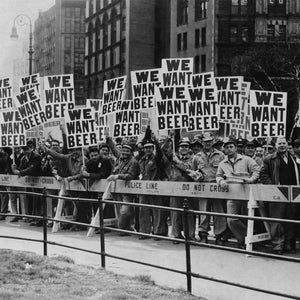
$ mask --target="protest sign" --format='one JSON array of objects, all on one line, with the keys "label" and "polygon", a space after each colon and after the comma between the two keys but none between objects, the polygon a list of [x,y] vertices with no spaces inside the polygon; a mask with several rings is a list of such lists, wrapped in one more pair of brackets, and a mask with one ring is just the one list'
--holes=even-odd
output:
[{"label": "protest sign", "polygon": [[39,93],[40,91],[40,75],[37,73],[35,74],[20,78],[19,83],[20,91],[21,93],[27,90],[32,88],[36,88]]},{"label": "protest sign", "polygon": [[76,148],[92,146],[97,145],[97,135],[96,122],[94,117],[95,113],[93,109],[89,108],[80,108],[66,111],[65,117],[65,121],[67,140],[67,146],[69,149]]},{"label": "protest sign", "polygon": [[133,106],[135,110],[141,110],[150,109],[155,107],[155,97],[154,99],[155,91],[155,86],[159,86],[161,84],[159,80],[159,75],[160,69],[151,69],[147,70],[137,71],[132,71],[131,74],[132,91],[133,99]]},{"label": "protest sign", "polygon": [[0,146],[3,147],[12,147],[25,146],[26,144],[26,139],[24,127],[18,111],[14,109],[12,110],[4,111],[0,111]]},{"label": "protest sign", "polygon": [[28,130],[37,126],[41,125],[47,121],[41,102],[38,91],[34,87],[20,94],[15,96],[15,102],[24,126],[24,130]]},{"label": "protest sign", "polygon": [[118,110],[122,109],[122,101],[125,99],[126,89],[125,90],[126,84],[127,76],[121,76],[123,77],[119,77],[104,81],[103,94],[103,98],[102,115],[106,115],[111,114]]},{"label": "protest sign", "polygon": [[[114,115],[113,130],[113,137],[119,137],[136,136],[140,134],[141,117],[141,113],[137,110],[133,110],[129,108],[130,109],[125,109],[116,111]],[[132,103],[132,101],[130,100],[123,100],[123,102],[127,102]]]},{"label": "protest sign", "polygon": [[239,120],[241,117],[241,85],[243,81],[243,77],[239,76],[234,77],[215,77],[215,80],[218,92],[219,118],[219,122],[229,122],[235,120]]},{"label": "protest sign", "polygon": [[163,86],[187,86],[191,85],[191,79],[193,72],[193,58],[171,58],[169,59],[162,59],[162,64],[161,71],[159,76]]},{"label": "protest sign", "polygon": [[106,115],[102,115],[102,111],[103,101],[102,99],[87,99],[87,103],[86,103],[88,108],[93,108],[95,112],[96,127],[98,134],[98,141],[101,142],[105,142],[105,138],[106,139],[104,134],[105,130],[107,127],[107,122],[108,116]]},{"label": "protest sign", "polygon": [[15,107],[14,104],[12,97],[12,92],[11,79],[9,78],[2,78],[4,79],[0,79],[0,110],[8,110],[14,107]]},{"label": "protest sign", "polygon": [[192,76],[193,85],[195,85],[198,87],[188,88],[190,104],[189,105],[189,126],[188,131],[202,131],[219,130],[218,111],[217,90],[211,72],[206,74],[197,74]]},{"label": "protest sign", "polygon": [[158,128],[159,130],[170,129],[174,129],[189,128],[189,109],[188,92],[186,87],[167,87],[163,86],[161,87],[155,87],[156,92],[155,96],[157,100],[157,116]]},{"label": "protest sign", "polygon": [[260,91],[252,90],[250,91],[251,133],[251,137],[285,137],[286,131],[286,115],[287,97],[287,93],[282,92]]},{"label": "protest sign", "polygon": [[214,74],[213,72],[204,72],[206,73],[193,74],[192,77],[192,85],[194,88],[204,86],[206,87],[211,86],[216,86],[216,84]]},{"label": "protest sign", "polygon": [[241,89],[242,90],[241,95],[241,117],[239,120],[231,121],[230,125],[229,136],[231,136],[235,138],[241,138],[246,139],[250,137],[251,136],[250,119],[250,109],[249,98],[251,82],[242,82]]},{"label": "protest sign", "polygon": [[71,110],[75,107],[75,103],[74,86],[73,74],[67,74],[63,75],[44,76],[44,88],[45,114],[48,120],[64,118],[66,110]]}]

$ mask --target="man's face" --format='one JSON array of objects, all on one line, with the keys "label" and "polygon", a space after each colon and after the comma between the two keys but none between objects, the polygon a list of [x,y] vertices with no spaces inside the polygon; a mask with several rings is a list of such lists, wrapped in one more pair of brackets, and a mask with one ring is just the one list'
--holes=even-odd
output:
[{"label": "man's face", "polygon": [[81,149],[76,149],[78,148],[74,149],[73,149],[71,153],[73,158],[75,158],[75,159],[79,157],[81,154]]},{"label": "man's face", "polygon": [[194,154],[196,154],[200,152],[202,148],[200,145],[196,144],[192,146],[192,150]]},{"label": "man's face", "polygon": [[212,147],[213,143],[213,140],[209,141],[203,141],[203,147],[205,151],[210,151]]},{"label": "man's face", "polygon": [[285,138],[278,138],[276,144],[277,151],[280,153],[284,153],[286,152],[288,148],[288,144]]},{"label": "man's face", "polygon": [[188,154],[190,149],[188,145],[180,145],[179,147],[179,151],[180,155],[181,155],[183,156]]},{"label": "man's face", "polygon": [[53,141],[51,145],[52,150],[53,150],[57,152],[60,150],[59,143],[55,141]]},{"label": "man's face", "polygon": [[103,156],[108,156],[109,155],[109,151],[107,147],[104,147],[100,149],[100,154]]},{"label": "man's face", "polygon": [[117,144],[116,147],[118,150],[122,152],[122,145],[121,144]]},{"label": "man's face", "polygon": [[152,146],[146,146],[145,148],[144,146],[144,151],[147,156],[148,156],[152,155],[154,151],[154,147]]},{"label": "man's face", "polygon": [[244,153],[246,156],[253,157],[255,153],[255,149],[254,145],[246,145],[244,149]]},{"label": "man's face", "polygon": [[261,147],[257,147],[255,153],[256,156],[259,157],[263,157],[264,151],[265,150]]},{"label": "man's face", "polygon": [[293,147],[294,154],[298,156],[299,158],[300,156],[300,144],[295,144]]},{"label": "man's face", "polygon": [[98,160],[100,155],[99,152],[95,151],[91,151],[89,155],[91,160],[93,161],[97,161]]},{"label": "man's face", "polygon": [[132,153],[131,150],[125,147],[122,147],[122,157],[125,158],[125,159],[130,157]]},{"label": "man's face", "polygon": [[271,145],[266,145],[262,148],[264,148],[265,155],[268,155],[273,153],[273,151],[274,153],[276,148]]},{"label": "man's face", "polygon": [[228,156],[232,156],[236,154],[237,150],[237,146],[236,145],[232,143],[233,144],[227,144],[225,147],[226,153]]}]

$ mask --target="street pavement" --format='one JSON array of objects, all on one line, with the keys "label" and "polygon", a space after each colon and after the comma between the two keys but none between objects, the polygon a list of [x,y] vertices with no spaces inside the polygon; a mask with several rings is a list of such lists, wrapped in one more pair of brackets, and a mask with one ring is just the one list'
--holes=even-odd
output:
[{"label": "street pavement", "polygon": [[[191,251],[192,272],[217,279],[296,296],[300,298],[300,287],[299,283],[300,273],[300,264],[267,258],[251,256],[222,250],[192,246]],[[120,237],[117,233],[110,232],[105,235],[106,253],[154,264],[185,271],[185,249],[184,244],[174,245],[169,241],[139,240],[137,236]],[[261,300],[267,300],[288,299],[280,297],[202,279],[192,279],[192,294],[212,300]],[[115,273],[130,276],[148,275],[157,285],[186,290],[186,276],[184,275],[111,258],[106,258],[106,269]],[[86,237],[86,231],[72,232],[65,230],[53,234],[49,228],[48,233],[48,240],[54,242],[95,251],[100,251],[100,236]],[[23,222],[11,223],[7,220],[0,222],[0,236],[12,235],[16,237],[23,237],[37,239],[43,239],[42,228],[32,227]],[[59,255],[65,255],[74,259],[76,263],[97,267],[100,267],[101,258],[95,254],[88,253],[63,247],[48,245],[48,255],[52,257]],[[41,243],[2,238],[0,238],[0,248],[30,251],[43,255],[43,244]]]}]

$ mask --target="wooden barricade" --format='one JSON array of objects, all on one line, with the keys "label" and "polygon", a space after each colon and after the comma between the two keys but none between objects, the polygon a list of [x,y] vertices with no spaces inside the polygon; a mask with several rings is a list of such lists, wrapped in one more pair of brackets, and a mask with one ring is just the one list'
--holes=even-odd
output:
[{"label": "wooden barricade", "polygon": [[[52,177],[21,177],[14,175],[0,175],[0,185],[12,187],[28,187],[40,189],[58,190],[60,196],[66,195],[66,191],[82,191],[103,193],[103,199],[113,199],[113,194],[124,194],[174,196],[188,198],[209,198],[248,201],[248,216],[255,216],[255,210],[259,208],[261,216],[265,216],[263,208],[260,202],[300,202],[300,188],[297,186],[282,186],[255,184],[254,185],[233,183],[226,188],[222,188],[215,183],[177,182],[155,181],[142,181],[138,180],[128,181],[124,181],[118,180],[109,184],[104,180],[96,181],[90,186],[87,181],[74,181],[69,183],[65,179],[62,184]],[[266,232],[259,234],[254,234],[254,220],[248,220],[247,233],[246,240],[247,250],[251,251],[254,243],[270,239],[269,223],[264,221]],[[54,220],[57,220],[70,218],[70,216],[63,216],[64,199],[59,199]],[[117,211],[114,218],[103,220],[106,226],[116,225],[117,219]],[[99,213],[98,210],[90,224],[95,226],[99,224]],[[52,230],[55,233],[59,228],[59,221],[55,221]],[[91,227],[88,232],[88,236],[92,235],[94,231]]]}]

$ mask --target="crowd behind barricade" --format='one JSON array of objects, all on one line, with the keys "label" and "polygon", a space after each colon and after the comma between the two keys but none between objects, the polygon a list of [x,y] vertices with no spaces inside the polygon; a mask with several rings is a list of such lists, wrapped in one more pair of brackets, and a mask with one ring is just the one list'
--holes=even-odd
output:
[{"label": "crowd behind barricade", "polygon": [[[187,137],[181,137],[174,150],[174,136],[164,136],[159,139],[153,134],[149,125],[142,141],[138,141],[134,138],[124,139],[113,139],[106,134],[106,142],[94,147],[90,147],[84,151],[77,149],[67,150],[66,145],[66,136],[61,126],[63,143],[53,139],[37,144],[32,140],[28,140],[26,146],[13,149],[3,147],[0,151],[0,173],[24,176],[53,176],[58,181],[79,181],[86,179],[93,181],[103,179],[110,181],[123,180],[170,181],[199,182],[214,182],[224,188],[236,182],[251,184],[256,183],[280,185],[299,185],[300,155],[300,139],[295,139],[290,146],[285,138],[277,138],[277,142],[239,139],[223,139],[208,132],[196,135],[191,139]],[[153,208],[134,208],[125,203],[134,202],[178,208],[183,208],[183,198],[162,196],[118,194],[115,199],[125,204],[117,205],[118,215],[118,225],[120,229],[156,235],[155,240],[160,240],[159,236],[170,236],[183,240],[184,224],[182,214],[174,211],[170,212]],[[247,229],[247,221],[231,217],[199,215],[197,219],[193,214],[188,215],[189,234],[190,239],[208,244],[208,237],[213,225],[214,242],[218,245],[225,245],[230,238],[235,238],[238,248],[244,248]],[[7,213],[10,207],[10,213],[42,216],[44,211],[39,197],[26,195],[1,194],[1,213]],[[296,243],[299,238],[299,227],[294,225],[270,222],[272,250],[277,254],[285,252],[296,252]],[[194,198],[189,200],[190,208],[201,211],[247,215],[247,201]],[[64,213],[68,215],[73,214],[76,221],[89,224],[98,207],[94,203],[69,200],[64,205]],[[300,219],[300,205],[293,203],[264,202],[264,209],[268,217],[286,219]],[[97,198],[97,193],[65,190],[62,194],[73,198]],[[53,219],[57,200],[47,197],[47,216]],[[25,217],[22,221],[34,226],[42,226],[42,221]],[[114,206],[107,205],[104,212],[106,218],[114,216]],[[3,190],[10,189],[22,191],[38,191],[33,188],[0,187]],[[86,230],[86,227],[64,225],[63,229],[68,229],[73,231]],[[255,222],[255,232],[263,231],[262,223]],[[22,218],[10,217],[9,222],[18,222]],[[140,240],[152,238],[144,235],[139,237]],[[52,195],[58,191],[47,191]],[[6,216],[0,216],[0,220],[5,220]],[[122,232],[120,236],[129,234]],[[53,225],[50,221],[48,227]],[[174,240],[174,244],[180,243]]]}]

